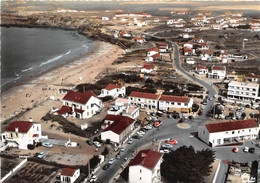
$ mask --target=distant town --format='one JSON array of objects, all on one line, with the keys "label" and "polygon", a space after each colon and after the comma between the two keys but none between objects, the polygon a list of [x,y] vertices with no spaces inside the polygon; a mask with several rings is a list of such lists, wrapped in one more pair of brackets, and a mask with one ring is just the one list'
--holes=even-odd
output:
[{"label": "distant town", "polygon": [[225,182],[246,183],[260,183],[260,141],[259,137],[260,107],[259,85],[260,81],[260,14],[251,14],[243,10],[229,10],[223,9],[195,10],[187,8],[162,8],[157,11],[146,12],[113,9],[109,10],[79,10],[67,8],[56,8],[44,10],[32,5],[26,6],[26,2],[5,2],[1,17],[1,26],[8,27],[46,28],[74,30],[94,41],[94,50],[78,59],[16,85],[1,94],[1,182],[42,182],[55,183],[62,182],[81,183],[92,182],[109,183],[116,182],[145,183],[168,182],[221,183]]}]

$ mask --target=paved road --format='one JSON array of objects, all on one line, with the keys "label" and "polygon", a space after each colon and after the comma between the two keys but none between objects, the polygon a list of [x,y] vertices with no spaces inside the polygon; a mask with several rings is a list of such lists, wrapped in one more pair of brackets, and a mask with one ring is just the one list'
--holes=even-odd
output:
[{"label": "paved road", "polygon": [[[177,126],[178,123],[176,119],[170,119],[166,118],[162,119],[163,123],[158,129],[155,128],[147,132],[143,138],[134,142],[133,144],[127,146],[126,152],[121,153],[121,159],[116,161],[109,169],[105,171],[101,170],[98,174],[98,182],[113,182],[113,179],[125,163],[126,166],[127,162],[123,158],[129,158],[136,150],[138,148],[148,144],[152,144],[153,137],[159,141],[163,143],[164,139],[171,138],[176,139],[179,143],[172,149],[176,149],[179,147],[184,145],[189,146],[193,146],[195,150],[200,150],[204,149],[209,148],[215,151],[216,158],[221,160],[245,162],[259,159],[258,155],[260,154],[260,149],[256,148],[256,154],[244,153],[241,146],[241,150],[237,153],[232,153],[232,147],[211,148],[206,144],[197,138],[193,136],[193,133],[198,131],[198,126],[203,125],[206,120],[206,116],[207,112],[211,109],[214,103],[214,99],[213,96],[217,94],[213,87],[209,84],[201,80],[194,78],[191,74],[187,72],[180,66],[180,62],[179,51],[178,47],[175,43],[171,42],[174,49],[174,63],[176,67],[182,74],[191,79],[195,79],[195,82],[197,82],[204,86],[208,92],[209,97],[213,97],[213,100],[208,102],[206,106],[202,115],[198,117],[193,120],[186,120],[185,123],[189,124],[190,128],[186,129],[182,129]],[[216,183],[222,183],[225,178],[226,167],[227,168],[226,164],[221,163],[221,169],[218,173],[216,180]],[[250,147],[255,147],[252,143],[246,145]]]}]

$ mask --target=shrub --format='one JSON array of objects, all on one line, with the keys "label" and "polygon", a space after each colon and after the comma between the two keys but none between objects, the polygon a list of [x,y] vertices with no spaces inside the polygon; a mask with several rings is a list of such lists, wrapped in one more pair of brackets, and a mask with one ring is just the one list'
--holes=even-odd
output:
[{"label": "shrub", "polygon": [[28,144],[27,147],[29,150],[34,150],[35,148],[35,146],[31,144]]}]

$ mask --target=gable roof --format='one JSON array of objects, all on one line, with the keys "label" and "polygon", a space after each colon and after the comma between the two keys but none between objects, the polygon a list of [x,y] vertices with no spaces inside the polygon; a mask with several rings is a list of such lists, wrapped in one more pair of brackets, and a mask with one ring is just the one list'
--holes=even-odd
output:
[{"label": "gable roof", "polygon": [[117,134],[121,134],[127,127],[135,121],[134,119],[124,116],[119,115],[115,115],[107,114],[104,119],[105,120],[114,121],[113,123],[103,130],[103,132],[108,131],[112,131]]},{"label": "gable roof", "polygon": [[213,65],[212,70],[225,70],[225,67],[218,66],[214,66]]},{"label": "gable roof", "polygon": [[143,69],[145,69],[149,70],[154,68],[154,65],[150,64],[143,64]]},{"label": "gable roof", "polygon": [[208,70],[206,67],[200,66],[195,67],[197,68],[197,70],[203,69]]},{"label": "gable roof", "polygon": [[208,131],[211,133],[219,132],[228,131],[236,130],[250,128],[258,127],[257,123],[256,123],[255,119],[250,119],[248,120],[241,120],[237,121],[223,122],[212,124],[207,124],[205,125]]},{"label": "gable roof", "polygon": [[158,99],[159,95],[154,94],[150,93],[140,92],[132,91],[129,96],[132,97],[145,98],[150,99],[154,99],[154,100]]},{"label": "gable roof", "polygon": [[162,95],[159,100],[162,101],[178,102],[183,103],[188,103],[189,102],[189,98],[187,97],[182,97],[172,96]]},{"label": "gable roof", "polygon": [[158,48],[150,48],[146,50],[147,52],[154,51],[159,52]]},{"label": "gable roof", "polygon": [[110,90],[117,88],[122,88],[122,86],[121,85],[113,84],[109,84],[103,89]]},{"label": "gable roof", "polygon": [[15,121],[10,124],[8,126],[5,130],[5,131],[14,132],[15,132],[15,129],[18,128],[18,132],[21,133],[27,133],[31,127],[33,123],[32,122],[24,121]]},{"label": "gable roof", "polygon": [[190,52],[191,54],[192,50],[192,49],[184,47],[183,50],[185,52]]},{"label": "gable roof", "polygon": [[144,40],[144,38],[138,37],[134,37],[131,39],[140,40]]},{"label": "gable roof", "polygon": [[155,54],[151,56],[153,59],[156,59],[160,57],[160,55],[159,54]]},{"label": "gable roof", "polygon": [[71,168],[67,167],[66,169],[65,167],[61,173],[61,175],[67,176],[71,176],[70,177],[74,175],[74,172],[79,168]]},{"label": "gable roof", "polygon": [[68,93],[63,97],[63,101],[64,100],[72,101],[77,103],[86,104],[91,97],[91,96],[96,97],[94,93],[91,90],[84,93],[81,93],[72,91],[68,91]]},{"label": "gable roof", "polygon": [[150,150],[143,150],[139,151],[137,155],[132,159],[128,165],[128,166],[141,165],[147,168],[152,170],[158,162],[159,160],[162,156],[160,153]]}]

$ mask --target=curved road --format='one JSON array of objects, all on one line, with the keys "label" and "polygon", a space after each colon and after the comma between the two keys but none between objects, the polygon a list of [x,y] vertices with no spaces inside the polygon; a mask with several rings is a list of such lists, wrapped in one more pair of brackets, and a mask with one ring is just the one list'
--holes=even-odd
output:
[{"label": "curved road", "polygon": [[[215,151],[216,158],[221,160],[246,162],[250,161],[257,160],[258,156],[258,153],[252,154],[246,154],[240,151],[236,154],[232,153],[232,147],[212,148],[197,138],[196,139],[193,135],[194,132],[198,132],[198,126],[203,125],[205,122],[207,113],[212,107],[214,103],[214,99],[213,96],[216,95],[216,92],[212,86],[206,82],[195,78],[189,73],[184,70],[180,65],[180,59],[178,45],[172,42],[171,42],[174,49],[174,63],[176,67],[182,74],[186,76],[192,80],[194,80],[204,86],[208,92],[209,97],[212,97],[213,101],[208,101],[206,105],[202,115],[198,117],[193,120],[186,120],[185,123],[189,124],[191,128],[185,129],[177,127],[178,123],[176,119],[170,119],[166,118],[162,119],[163,123],[158,129],[154,128],[146,133],[142,139],[136,140],[132,145],[126,145],[126,151],[121,153],[121,157],[118,161],[117,159],[114,164],[110,166],[108,170],[103,171],[102,169],[97,173],[98,177],[97,182],[103,183],[104,182],[114,182],[113,178],[115,177],[120,169],[123,169],[123,165],[127,165],[129,163],[125,161],[126,157],[129,161],[129,158],[133,153],[136,153],[137,149],[143,146],[148,144],[152,144],[153,138],[157,139],[157,143],[161,141],[163,143],[163,139],[172,138],[178,140],[178,145],[175,145],[173,149],[175,149],[183,145],[188,146],[193,146],[195,150],[200,150],[204,149],[209,148]],[[223,183],[225,178],[225,173],[227,169],[227,165],[220,162],[221,169],[216,177],[216,183]]]}]

